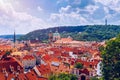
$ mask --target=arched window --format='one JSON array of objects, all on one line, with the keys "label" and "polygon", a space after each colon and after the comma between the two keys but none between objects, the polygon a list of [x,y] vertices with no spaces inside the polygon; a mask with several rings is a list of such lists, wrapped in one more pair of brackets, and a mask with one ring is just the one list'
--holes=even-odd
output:
[{"label": "arched window", "polygon": [[83,74],[81,77],[81,80],[86,80],[86,78]]}]

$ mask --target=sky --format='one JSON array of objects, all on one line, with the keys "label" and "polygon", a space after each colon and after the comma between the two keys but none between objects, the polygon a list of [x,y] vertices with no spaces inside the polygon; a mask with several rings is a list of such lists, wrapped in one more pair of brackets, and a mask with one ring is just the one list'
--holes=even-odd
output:
[{"label": "sky", "polygon": [[13,34],[14,30],[15,30],[17,34],[25,34],[34,30],[47,28],[51,27],[64,26],[68,26],[85,25],[104,24],[106,18],[108,20],[108,24],[119,25],[120,23],[120,0],[0,0],[0,35],[9,34]]}]

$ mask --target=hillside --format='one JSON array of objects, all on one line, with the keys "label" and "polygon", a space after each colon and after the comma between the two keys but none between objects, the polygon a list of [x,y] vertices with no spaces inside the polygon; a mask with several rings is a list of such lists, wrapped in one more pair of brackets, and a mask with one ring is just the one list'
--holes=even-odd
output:
[{"label": "hillside", "polygon": [[52,31],[54,33],[56,30],[56,28],[61,35],[61,37],[66,37],[70,36],[74,39],[77,40],[92,41],[100,41],[112,38],[116,36],[120,33],[120,26],[118,25],[87,25],[85,26],[67,26],[57,27],[45,29],[36,30],[29,33],[21,37],[20,40],[26,40],[35,39],[37,38],[42,41],[46,41],[48,39],[48,35],[49,31]]}]

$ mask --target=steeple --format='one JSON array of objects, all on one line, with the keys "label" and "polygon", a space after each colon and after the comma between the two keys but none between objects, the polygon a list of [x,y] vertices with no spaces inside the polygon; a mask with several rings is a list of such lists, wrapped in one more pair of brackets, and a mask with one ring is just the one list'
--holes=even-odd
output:
[{"label": "steeple", "polygon": [[50,30],[48,35],[49,37],[49,42],[51,43],[53,40],[53,34],[51,30]]},{"label": "steeple", "polygon": [[16,38],[16,34],[14,29],[14,38],[13,36],[14,47],[15,49]]}]

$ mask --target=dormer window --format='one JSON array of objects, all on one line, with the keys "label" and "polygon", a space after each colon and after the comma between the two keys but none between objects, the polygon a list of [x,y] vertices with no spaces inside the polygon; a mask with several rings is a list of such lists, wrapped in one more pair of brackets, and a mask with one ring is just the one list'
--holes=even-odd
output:
[{"label": "dormer window", "polygon": [[20,66],[17,66],[17,69],[20,70]]},{"label": "dormer window", "polygon": [[6,68],[4,68],[2,69],[3,73],[6,73]]},{"label": "dormer window", "polygon": [[14,71],[14,67],[12,66],[10,66],[11,73],[12,72]]}]

